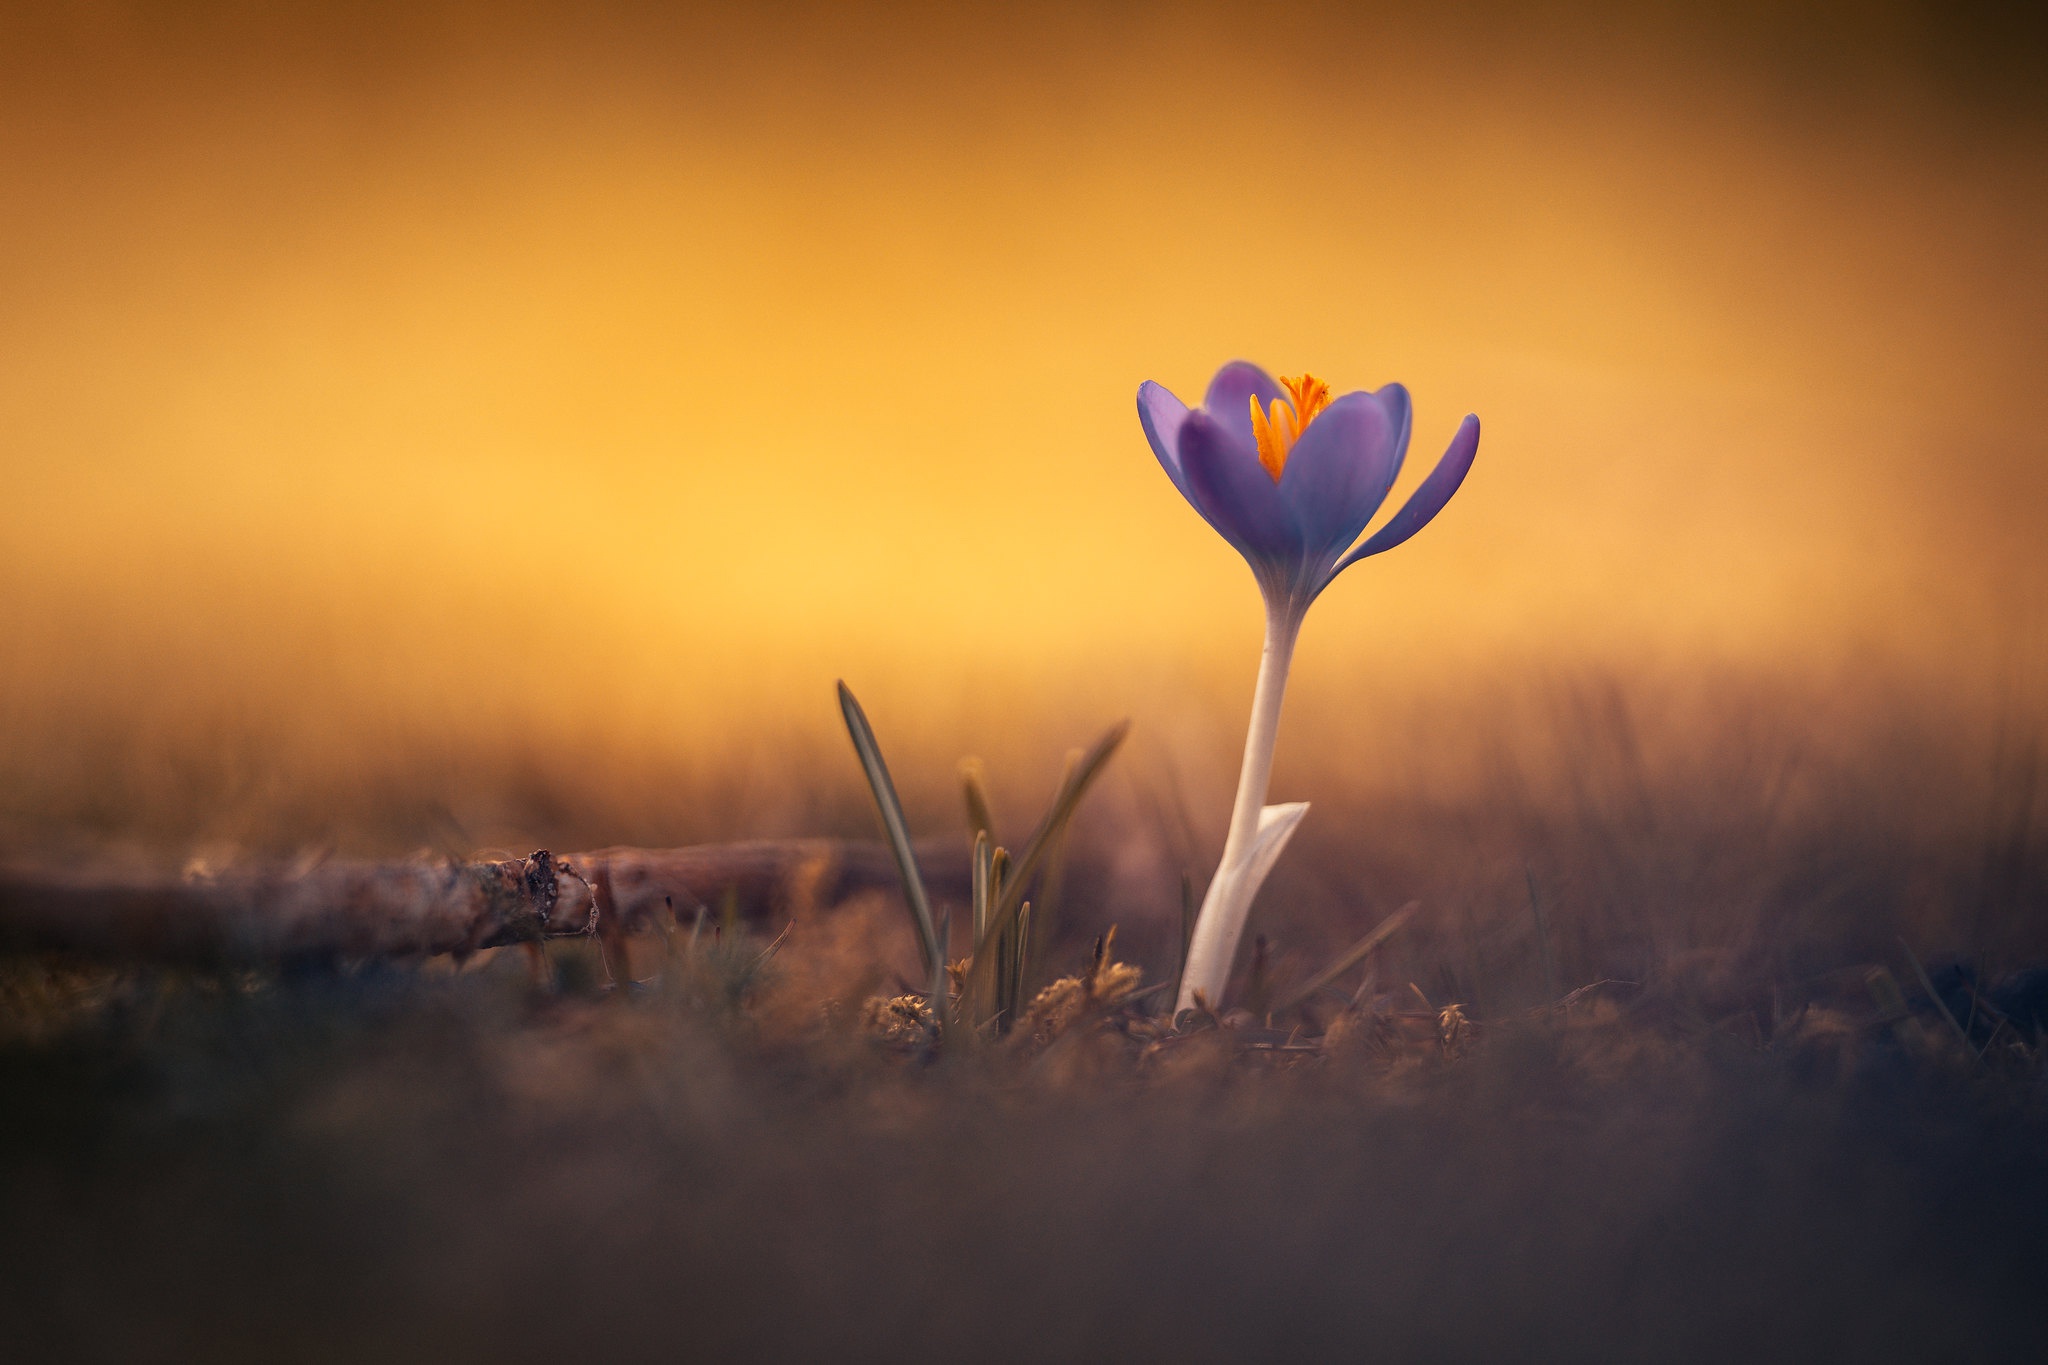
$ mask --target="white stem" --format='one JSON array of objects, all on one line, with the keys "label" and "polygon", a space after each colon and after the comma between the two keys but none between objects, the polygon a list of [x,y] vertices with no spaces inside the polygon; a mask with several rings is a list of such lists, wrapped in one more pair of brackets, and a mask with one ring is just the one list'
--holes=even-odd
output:
[{"label": "white stem", "polygon": [[1243,875],[1251,859],[1270,782],[1271,765],[1286,682],[1303,613],[1290,602],[1268,598],[1264,648],[1253,699],[1242,769],[1221,862],[1207,890],[1192,936],[1175,1011],[1194,1007],[1197,992],[1212,1006],[1219,1006],[1256,889]]}]

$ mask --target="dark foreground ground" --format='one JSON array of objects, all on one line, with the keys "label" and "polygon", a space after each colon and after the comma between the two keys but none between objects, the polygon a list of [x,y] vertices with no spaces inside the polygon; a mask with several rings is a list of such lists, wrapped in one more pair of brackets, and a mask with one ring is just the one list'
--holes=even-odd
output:
[{"label": "dark foreground ground", "polygon": [[2029,1360],[2048,1346],[2048,1119],[2039,1046],[2006,1035],[1979,1060],[1929,1007],[1891,1019],[1863,981],[1756,1022],[1710,1027],[1652,991],[1595,990],[1570,1009],[1479,1020],[1449,1047],[1411,1012],[1324,1050],[1284,1051],[1260,1028],[1214,1029],[1160,1045],[1130,1013],[1086,1020],[1049,1044],[934,1057],[879,1044],[846,1012],[827,1018],[797,946],[755,973],[752,941],[661,985],[604,993],[571,953],[562,994],[537,996],[513,950],[461,973],[388,969],[285,981],[6,965],[6,1036],[0,1062],[0,1356],[25,1361],[782,1359],[787,1360]]}]

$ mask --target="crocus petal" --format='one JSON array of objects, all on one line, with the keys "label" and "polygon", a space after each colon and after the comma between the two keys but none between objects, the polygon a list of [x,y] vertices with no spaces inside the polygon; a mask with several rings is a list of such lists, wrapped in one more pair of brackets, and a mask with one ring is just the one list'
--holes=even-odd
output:
[{"label": "crocus petal", "polygon": [[1479,442],[1480,424],[1476,415],[1467,415],[1441,460],[1406,503],[1390,520],[1336,566],[1336,572],[1363,558],[1380,553],[1400,545],[1431,521],[1459,488],[1474,460]]},{"label": "crocus petal", "polygon": [[1181,427],[1190,412],[1187,406],[1157,382],[1147,381],[1138,390],[1137,404],[1142,428],[1160,463],[1183,496],[1193,501],[1178,454],[1178,441]]},{"label": "crocus petal", "polygon": [[1396,382],[1385,385],[1373,394],[1387,413],[1395,434],[1394,477],[1398,477],[1410,441],[1412,422],[1412,407],[1409,393],[1402,384]]},{"label": "crocus petal", "polygon": [[1290,569],[1300,556],[1300,534],[1274,483],[1249,447],[1240,443],[1207,411],[1192,411],[1180,427],[1178,453],[1192,504],[1261,573],[1276,564]]},{"label": "crocus petal", "polygon": [[1289,454],[1278,492],[1301,534],[1306,570],[1318,576],[1358,537],[1385,499],[1400,463],[1395,428],[1383,400],[1374,393],[1356,392],[1341,397],[1315,417]]},{"label": "crocus petal", "polygon": [[1233,361],[1221,368],[1212,379],[1204,398],[1203,408],[1221,422],[1236,441],[1247,450],[1256,452],[1250,414],[1250,401],[1255,395],[1259,398],[1262,411],[1270,412],[1272,401],[1286,397],[1284,389],[1260,367],[1245,361]]}]

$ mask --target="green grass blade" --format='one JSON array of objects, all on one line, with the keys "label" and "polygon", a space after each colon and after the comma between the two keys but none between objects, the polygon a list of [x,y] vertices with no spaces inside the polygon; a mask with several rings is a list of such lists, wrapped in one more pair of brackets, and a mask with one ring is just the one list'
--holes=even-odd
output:
[{"label": "green grass blade", "polygon": [[866,715],[845,682],[839,681],[837,689],[843,716],[875,801],[889,845],[897,864],[927,970],[944,968],[943,954],[930,902],[915,861],[906,822],[895,788]]},{"label": "green grass blade", "polygon": [[1008,932],[1016,920],[1032,877],[1039,871],[1048,851],[1048,839],[1064,830],[1088,790],[1127,735],[1130,722],[1121,721],[1104,733],[1069,771],[1033,838],[1006,878],[981,939],[977,941],[967,987],[967,998],[977,1002],[993,999],[997,978],[995,953],[990,951],[997,937]]},{"label": "green grass blade", "polygon": [[996,955],[993,998],[981,1012],[980,1023],[995,1022],[998,1033],[1007,1033],[1014,1022],[1014,1008],[1010,986],[1015,974],[1012,956],[1014,946],[1011,934],[995,938],[991,951]]},{"label": "green grass blade", "polygon": [[995,980],[995,999],[973,996],[971,974],[968,986],[968,997],[973,1001],[977,1024],[986,1024],[992,1017],[1001,1020],[1000,1028],[1006,1032],[1009,1027],[1005,999],[1006,984],[1014,973],[1015,935],[987,935],[986,925],[1010,880],[1011,864],[1007,848],[995,847],[991,853],[987,886],[988,903],[976,935],[976,943],[989,942],[997,958]]},{"label": "green grass blade", "polygon": [[1012,875],[1012,859],[1007,849],[997,845],[992,851],[989,878],[989,886],[991,907],[1000,900],[1003,889],[1008,885]]},{"label": "green grass blade", "polygon": [[1058,839],[1063,835],[1079,803],[1128,733],[1129,721],[1121,721],[1104,733],[1079,760],[1070,763],[1051,805],[1019,857],[1015,860],[1003,901],[999,902],[996,918],[1014,914],[1030,879],[1040,870]]},{"label": "green grass blade", "polygon": [[[1027,952],[1033,957],[1043,955],[1055,931],[1061,887],[1064,880],[1069,824],[1046,830],[1044,855],[1033,902],[1032,926],[1029,937],[1024,941]],[[1081,758],[1079,751],[1070,751],[1061,780],[1061,789],[1072,781],[1074,771]]]},{"label": "green grass blade", "polygon": [[1027,951],[1034,929],[1035,912],[1033,904],[1027,901],[1020,907],[1015,928],[1011,936],[1010,973],[1006,991],[1007,999],[1006,1026],[1012,1027],[1021,1016],[1027,1003],[1025,996],[1028,966]]},{"label": "green grass blade", "polygon": [[973,934],[974,941],[979,943],[984,931],[988,914],[992,907],[991,876],[993,869],[993,852],[987,830],[982,829],[976,832],[973,852],[971,894]]},{"label": "green grass blade", "polygon": [[985,770],[980,758],[969,757],[961,761],[959,772],[961,776],[970,833],[976,834],[985,833],[993,840],[995,832],[991,806],[987,796]]}]

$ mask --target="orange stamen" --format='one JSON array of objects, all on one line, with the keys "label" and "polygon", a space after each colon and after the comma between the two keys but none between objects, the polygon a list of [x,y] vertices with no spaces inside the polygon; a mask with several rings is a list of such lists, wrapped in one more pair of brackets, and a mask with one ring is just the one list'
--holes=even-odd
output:
[{"label": "orange stamen", "polygon": [[1269,413],[1262,411],[1256,394],[1250,400],[1250,411],[1259,461],[1274,481],[1280,482],[1290,450],[1316,415],[1330,404],[1330,391],[1327,384],[1311,375],[1305,374],[1294,378],[1283,377],[1280,381],[1290,398],[1272,400]]}]

